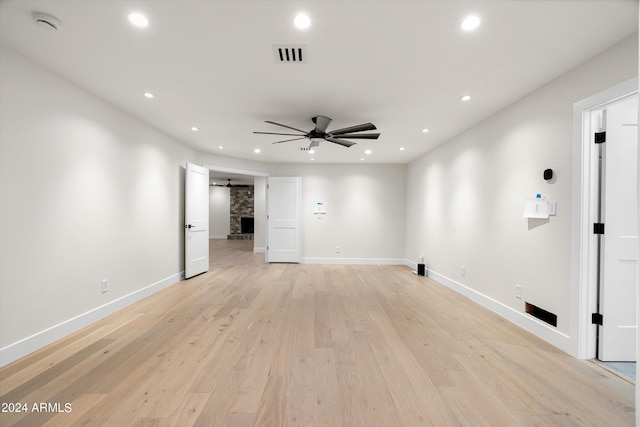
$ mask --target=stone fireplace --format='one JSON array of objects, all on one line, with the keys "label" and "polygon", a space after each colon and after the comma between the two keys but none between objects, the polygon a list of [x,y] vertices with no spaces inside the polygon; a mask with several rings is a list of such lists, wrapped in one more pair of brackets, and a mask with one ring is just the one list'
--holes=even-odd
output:
[{"label": "stone fireplace", "polygon": [[254,207],[254,185],[235,187],[230,187],[230,234],[227,239],[245,239],[252,240],[254,231],[253,227]]}]

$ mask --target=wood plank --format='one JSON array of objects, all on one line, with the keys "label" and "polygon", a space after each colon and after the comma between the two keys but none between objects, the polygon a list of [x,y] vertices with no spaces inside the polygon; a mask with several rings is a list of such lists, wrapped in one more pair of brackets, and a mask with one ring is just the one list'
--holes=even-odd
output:
[{"label": "wood plank", "polygon": [[168,417],[166,424],[172,427],[178,427],[194,425],[210,396],[210,393],[185,393],[182,400],[172,415]]},{"label": "wood plank", "polygon": [[329,308],[326,293],[322,292],[318,292],[315,296],[314,301],[315,301],[314,314],[314,344],[315,348],[328,348],[332,347],[333,343],[331,331],[331,322]]},{"label": "wood plank", "polygon": [[284,396],[285,408],[285,420],[284,425],[305,427],[313,425],[314,417],[314,358],[296,358],[293,363],[293,367],[290,375],[284,378],[285,384]]},{"label": "wood plank", "polygon": [[227,418],[224,427],[253,427],[255,422],[256,414],[254,413],[231,413]]},{"label": "wood plank", "polygon": [[334,350],[329,348],[320,348],[315,350],[314,355],[314,386],[313,390],[314,396],[314,425],[319,427],[323,426],[330,427],[343,427],[341,404],[337,374]]},{"label": "wood plank", "polygon": [[315,341],[314,333],[315,319],[315,309],[314,311],[315,302],[313,294],[305,294],[302,300],[302,310],[299,321],[296,339],[295,357],[309,359],[314,357]]},{"label": "wood plank", "polygon": [[192,425],[198,427],[220,426],[224,425],[229,415],[232,414],[231,408],[242,382],[244,371],[229,369],[218,380],[202,410]]},{"label": "wood plank", "polygon": [[68,402],[71,404],[71,411],[56,415],[42,425],[42,427],[65,427],[71,425],[83,417],[86,412],[100,403],[108,395],[100,394],[83,394],[72,402]]},{"label": "wood plank", "polygon": [[285,422],[286,401],[285,400],[285,379],[281,376],[269,376],[257,412],[255,425],[262,426],[282,426],[291,424]]}]

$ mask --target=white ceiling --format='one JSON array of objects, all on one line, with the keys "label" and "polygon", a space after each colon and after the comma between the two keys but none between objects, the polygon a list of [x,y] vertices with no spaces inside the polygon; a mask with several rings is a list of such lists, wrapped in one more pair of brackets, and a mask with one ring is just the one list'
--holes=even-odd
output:
[{"label": "white ceiling", "polygon": [[[439,0],[266,1],[170,0],[159,1],[69,0],[6,0],[0,3],[0,41],[152,126],[198,149],[241,158],[273,162],[310,162],[312,157],[316,163],[407,163],[634,32],[638,29],[638,0],[543,0],[461,1]],[[278,136],[254,135],[251,131],[288,132],[263,121],[269,120],[308,130],[312,128],[311,116],[324,115],[334,119],[328,130],[369,122],[375,123],[382,136],[377,140],[360,140],[351,149],[325,142],[312,155],[299,149],[309,145],[305,140],[273,145]],[[304,64],[276,64],[272,48],[274,44],[306,44],[308,62]],[[57,17],[63,23],[58,31],[47,31],[32,22],[31,11],[44,11]],[[471,34],[460,30],[460,21],[471,12],[480,16],[483,23]],[[131,11],[144,12],[151,23],[147,29],[133,28],[126,18]],[[312,18],[311,28],[301,31],[292,26],[293,17],[302,10]],[[459,101],[464,94],[473,96],[470,102]],[[151,100],[142,96],[148,90],[156,96]]]}]

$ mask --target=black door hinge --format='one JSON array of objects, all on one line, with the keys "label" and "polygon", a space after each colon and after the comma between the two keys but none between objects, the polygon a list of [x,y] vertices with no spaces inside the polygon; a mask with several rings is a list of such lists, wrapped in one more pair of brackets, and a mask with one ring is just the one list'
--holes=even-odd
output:
[{"label": "black door hinge", "polygon": [[597,144],[605,143],[606,141],[606,132],[599,132],[594,134],[594,143]]},{"label": "black door hinge", "polygon": [[603,325],[603,315],[599,313],[592,313],[592,324],[601,325]]},{"label": "black door hinge", "polygon": [[604,223],[594,223],[594,225],[593,230],[594,234],[598,234],[602,235],[606,233],[605,232]]}]

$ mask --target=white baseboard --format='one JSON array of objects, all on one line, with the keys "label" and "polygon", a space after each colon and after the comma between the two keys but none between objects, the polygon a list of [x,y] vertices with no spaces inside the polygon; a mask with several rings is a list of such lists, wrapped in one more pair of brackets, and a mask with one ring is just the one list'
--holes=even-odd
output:
[{"label": "white baseboard", "polygon": [[254,245],[253,252],[256,253],[265,253],[266,251],[266,247],[255,247]]},{"label": "white baseboard", "polygon": [[184,272],[180,272],[101,306],[95,308],[87,312],[53,326],[24,339],[0,349],[0,367],[8,364],[41,348],[56,341],[132,304],[164,289],[180,281],[184,276]]},{"label": "white baseboard", "polygon": [[[454,291],[468,298],[476,303],[531,333],[552,345],[572,355],[573,343],[571,337],[559,331],[539,320],[523,312],[519,312],[512,308],[456,281],[427,268],[427,273],[428,277]],[[417,269],[417,264],[406,259],[405,265],[414,269]]]},{"label": "white baseboard", "polygon": [[301,257],[301,263],[306,264],[342,264],[349,265],[347,264],[360,265],[405,265],[405,260],[397,258],[340,258],[318,257]]}]

